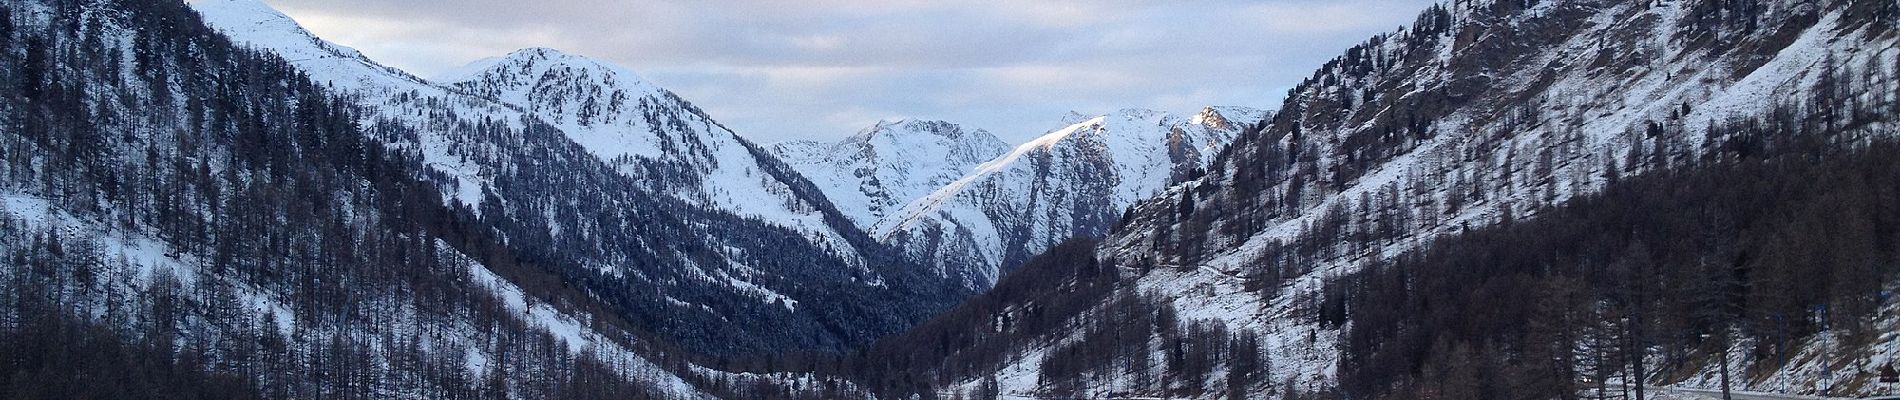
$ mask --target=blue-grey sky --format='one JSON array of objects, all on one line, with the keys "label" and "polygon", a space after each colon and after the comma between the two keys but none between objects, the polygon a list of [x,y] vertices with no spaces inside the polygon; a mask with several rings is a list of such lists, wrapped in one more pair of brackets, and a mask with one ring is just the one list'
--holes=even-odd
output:
[{"label": "blue-grey sky", "polygon": [[427,77],[484,57],[498,56],[523,47],[551,47],[620,64],[688,99],[740,134],[765,143],[791,139],[836,140],[883,119],[912,118],[939,119],[988,130],[1009,141],[1022,141],[1055,128],[1069,110],[1092,114],[1133,107],[1191,114],[1207,104],[1276,108],[1288,88],[1354,43],[1411,22],[1432,0],[1209,0],[1191,1],[1101,0],[423,0],[266,0],[327,40],[357,48],[376,60]]}]

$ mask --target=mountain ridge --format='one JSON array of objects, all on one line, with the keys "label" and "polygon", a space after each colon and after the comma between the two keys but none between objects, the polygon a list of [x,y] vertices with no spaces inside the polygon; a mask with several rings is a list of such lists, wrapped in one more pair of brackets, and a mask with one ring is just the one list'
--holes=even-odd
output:
[{"label": "mountain ridge", "polygon": [[[525,48],[435,79],[420,79],[305,32],[293,20],[255,0],[200,0],[205,25],[180,3],[125,0],[0,0],[0,86],[0,179],[0,312],[0,368],[0,389],[69,390],[75,395],[212,379],[179,392],[278,398],[1108,398],[1596,398],[1666,384],[1838,395],[1878,395],[1870,376],[1816,376],[1896,360],[1899,205],[1900,91],[1900,3],[1884,0],[1473,0],[1434,5],[1405,27],[1351,47],[1291,90],[1276,112],[1213,106],[1187,116],[1142,109],[1065,116],[1063,125],[1014,147],[983,130],[929,120],[881,121],[842,141],[757,145],[629,69],[551,49]],[[102,348],[132,356],[71,357]],[[937,311],[975,290],[983,293],[943,313]],[[139,380],[81,382],[94,375]]]},{"label": "mountain ridge", "polygon": [[[497,59],[460,81],[440,85],[400,74],[360,57],[337,63],[338,58],[290,59],[319,80],[349,82],[337,88],[365,105],[363,124],[392,132],[396,147],[418,150],[426,166],[444,176],[443,200],[460,203],[504,232],[510,242],[547,261],[573,283],[584,285],[645,327],[703,352],[759,351],[784,346],[835,349],[902,325],[958,297],[852,226],[823,195],[765,151],[710,119],[698,108],[621,67],[549,49],[525,49]],[[278,12],[252,0],[205,0],[194,4],[216,28],[267,52],[298,54],[332,50]],[[754,315],[758,318],[730,319],[729,315]]]},{"label": "mountain ridge", "polygon": [[[795,142],[778,144],[774,149],[808,176],[814,176],[831,198],[846,198],[870,193],[877,201],[860,202],[868,212],[854,218],[875,238],[903,249],[914,259],[933,260],[934,272],[979,288],[988,286],[1003,271],[1045,249],[1076,236],[1095,236],[1106,233],[1124,207],[1197,170],[1237,133],[1270,113],[1243,107],[1207,107],[1187,119],[1163,112],[1132,108],[1093,117],[1064,117],[1077,120],[1024,143],[1008,147],[985,132],[964,140],[964,146],[916,143],[907,147],[932,149],[924,152],[901,152],[898,160],[881,153],[893,151],[868,144],[888,127],[918,125],[914,122],[882,122],[838,143]],[[909,182],[908,177],[882,176],[885,170],[928,176],[927,186]],[[928,136],[927,132],[964,132],[960,129],[935,130],[919,128],[899,131]],[[883,144],[883,148],[906,147],[901,144]]]},{"label": "mountain ridge", "polygon": [[[1141,396],[1211,398],[1279,393],[1290,397],[1481,396],[1526,388],[1487,384],[1486,378],[1513,372],[1511,353],[1475,355],[1497,347],[1494,342],[1454,342],[1459,323],[1486,318],[1506,304],[1460,304],[1473,314],[1394,315],[1383,311],[1402,304],[1365,304],[1362,285],[1403,288],[1410,279],[1397,266],[1424,254],[1458,260],[1458,254],[1426,250],[1465,232],[1532,219],[1617,181],[1640,175],[1654,183],[1689,165],[1753,162],[1777,146],[1797,149],[1792,157],[1827,157],[1900,135],[1890,112],[1900,94],[1900,52],[1895,52],[1900,11],[1888,1],[1456,1],[1426,9],[1411,26],[1370,38],[1326,63],[1290,92],[1277,113],[1240,134],[1204,171],[1136,204],[1090,256],[1060,254],[1072,271],[1032,273],[1057,290],[992,293],[971,302],[986,315],[957,311],[884,347],[879,359],[921,360],[922,368],[889,368],[932,377],[955,392],[1059,397]],[[1666,383],[1685,377],[1709,386],[1714,364],[1666,341],[1668,376],[1650,376],[1639,363],[1595,368],[1627,383],[1631,374]],[[1808,391],[1797,377],[1822,366],[1744,359],[1774,379],[1748,383],[1769,391]],[[1401,300],[1424,305],[1488,294],[1486,287],[1460,288],[1438,278],[1434,291]],[[1362,318],[1412,321],[1410,325],[1353,331]],[[1835,332],[1806,332],[1802,346],[1827,346]],[[1084,290],[1104,272],[1118,275],[1110,290]],[[1876,364],[1892,344],[1880,344],[1855,354]],[[1518,275],[1490,280],[1458,275],[1475,284],[1510,286]],[[1410,334],[1446,339],[1381,347]],[[1251,346],[1271,369],[1252,359],[1226,350]],[[912,349],[915,343],[958,342],[949,349]],[[1453,367],[1481,362],[1510,366],[1480,371]],[[1804,139],[1835,145],[1819,151],[1800,146]],[[1585,260],[1563,268],[1584,268],[1615,269]],[[1482,297],[1493,302],[1565,300]],[[1431,370],[1392,370],[1382,361]],[[1242,371],[1246,380],[1227,380],[1223,371]],[[1664,225],[1666,221],[1632,221],[1630,227]],[[1535,392],[1549,398],[1572,393]]]},{"label": "mountain ridge", "polygon": [[958,125],[942,121],[905,119],[894,121],[882,121],[838,142],[792,141],[773,145],[772,150],[813,180],[831,182],[835,185],[846,185],[848,181],[857,180],[856,190],[837,189],[826,191],[829,197],[856,203],[843,209],[856,210],[851,217],[861,228],[867,228],[904,202],[921,195],[923,190],[945,184],[959,176],[972,165],[1001,153],[1004,143],[983,129],[967,130]]}]

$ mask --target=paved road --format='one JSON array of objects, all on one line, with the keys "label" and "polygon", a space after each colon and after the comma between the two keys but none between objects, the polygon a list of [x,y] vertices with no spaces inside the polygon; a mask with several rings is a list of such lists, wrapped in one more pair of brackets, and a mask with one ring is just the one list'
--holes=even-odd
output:
[{"label": "paved road", "polygon": [[[1846,399],[1840,398],[1796,395],[1750,392],[1731,391],[1731,399],[1736,400],[1821,400]],[[1674,388],[1657,388],[1651,392],[1680,395],[1684,398],[1699,399],[1709,399],[1718,400],[1722,398],[1720,390],[1709,390]]]}]

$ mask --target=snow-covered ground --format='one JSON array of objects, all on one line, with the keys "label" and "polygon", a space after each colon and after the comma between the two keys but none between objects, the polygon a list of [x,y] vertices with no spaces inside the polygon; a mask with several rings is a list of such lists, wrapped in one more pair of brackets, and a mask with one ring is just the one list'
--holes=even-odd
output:
[{"label": "snow-covered ground", "polygon": [[[851,227],[828,224],[823,194],[794,191],[794,177],[769,173],[770,153],[724,127],[674,94],[649,82],[624,67],[551,49],[531,48],[479,62],[429,81],[372,61],[355,50],[316,37],[287,16],[258,0],[194,0],[191,5],[210,25],[245,46],[279,55],[314,79],[363,105],[363,125],[392,124],[414,131],[413,140],[399,140],[390,146],[417,151],[427,166],[455,181],[443,189],[444,202],[460,202],[479,212],[487,190],[504,190],[495,179],[511,170],[543,166],[514,164],[505,155],[523,144],[485,137],[472,127],[493,123],[521,132],[538,123],[549,124],[560,135],[646,188],[638,188],[688,204],[790,229],[804,236],[812,247],[825,251],[874,288],[883,281],[863,259],[865,251],[846,238]],[[681,263],[682,274],[727,287],[744,297],[793,309],[798,302],[764,286],[764,275],[784,272],[750,270],[739,253],[728,248],[725,263]],[[634,273],[610,260],[597,260],[596,270],[615,275]],[[571,231],[549,216],[547,229],[557,238]],[[587,160],[531,160],[564,166]],[[559,204],[534,204],[552,213]],[[730,238],[707,238],[709,244]],[[520,188],[530,192],[551,188]]]},{"label": "snow-covered ground", "polygon": [[[1819,81],[1826,65],[1875,65],[1891,77],[1900,46],[1892,35],[1866,35],[1839,29],[1840,11],[1829,12],[1758,68],[1746,70],[1725,58],[1715,63],[1669,39],[1686,12],[1675,2],[1664,2],[1650,9],[1624,3],[1594,10],[1586,28],[1523,63],[1550,67],[1496,72],[1494,88],[1536,88],[1535,82],[1549,82],[1540,92],[1507,98],[1530,99],[1536,119],[1503,125],[1496,116],[1510,111],[1479,107],[1460,110],[1432,121],[1429,131],[1437,133],[1305,204],[1305,210],[1269,223],[1255,235],[1228,242],[1209,243],[1210,254],[1192,260],[1194,269],[1162,268],[1138,280],[1137,287],[1171,300],[1185,318],[1210,318],[1266,333],[1268,354],[1275,367],[1269,382],[1291,381],[1306,389],[1335,383],[1338,333],[1295,315],[1297,299],[1318,293],[1327,279],[1352,273],[1366,260],[1397,255],[1440,236],[1495,222],[1506,208],[1518,216],[1534,215],[1537,205],[1555,203],[1600,189],[1606,182],[1604,167],[1622,162],[1633,148],[1647,143],[1640,133],[1648,121],[1682,121],[1695,144],[1684,157],[1699,153],[1701,128],[1767,112],[1780,99],[1798,98]],[[1425,198],[1442,205],[1450,189],[1441,179],[1415,186],[1422,180],[1448,176],[1476,176],[1469,184],[1487,191],[1484,199],[1416,221],[1407,237],[1316,264],[1311,272],[1290,281],[1275,300],[1262,303],[1225,275],[1244,269],[1270,248],[1269,243],[1290,241],[1331,209],[1398,187],[1404,202]],[[1154,235],[1179,229],[1142,224],[1127,233],[1109,238],[1100,250],[1103,259],[1139,259],[1157,252]],[[1814,384],[1815,362],[1790,364],[1751,388],[1778,391]],[[1648,64],[1625,70],[1608,70],[1577,63],[1584,60],[1647,53]],[[1306,131],[1319,154],[1330,154],[1347,132],[1371,126],[1348,126],[1338,131]],[[1407,83],[1421,89],[1443,86],[1457,78],[1442,68],[1415,71]],[[1170,213],[1188,190],[1178,186],[1141,205],[1146,214]],[[1455,40],[1437,41],[1440,61],[1448,60],[1459,51]],[[1889,334],[1866,360],[1892,359]],[[1349,80],[1334,87],[1315,87],[1313,93],[1357,93]],[[1005,380],[1004,392],[1034,391],[1020,379]],[[1390,39],[1377,50],[1401,55],[1401,39]],[[1896,128],[1879,124],[1863,128],[1868,133],[1892,135]],[[1035,371],[1025,362],[1003,366],[1003,371]],[[1538,8],[1576,6],[1576,2],[1545,1]],[[1536,165],[1539,150],[1553,154],[1548,165]],[[1779,2],[1768,7],[1783,12],[1801,2]],[[1828,340],[1802,353],[1815,358]],[[1228,185],[1232,182],[1203,181],[1185,185]],[[1425,193],[1408,193],[1413,187],[1423,187]],[[1548,175],[1531,175],[1542,166]],[[1321,171],[1333,161],[1321,159]]]},{"label": "snow-covered ground", "polygon": [[[1731,390],[1810,396],[1900,396],[1900,384],[1877,382],[1879,368],[1885,364],[1900,368],[1900,302],[1889,301],[1878,313],[1870,318],[1873,337],[1866,348],[1848,346],[1849,340],[1838,330],[1825,331],[1797,346],[1785,365],[1764,376],[1738,372],[1747,367],[1776,363],[1780,361],[1757,359],[1739,349],[1752,348],[1753,340],[1740,340],[1728,356]],[[1721,388],[1720,364],[1709,363],[1685,379],[1670,385],[1684,389],[1712,390]],[[1890,287],[1887,293],[1900,293],[1900,287]]]},{"label": "snow-covered ground", "polygon": [[877,238],[904,248],[920,259],[936,260],[939,274],[965,279],[978,288],[992,284],[1001,270],[1074,236],[1104,234],[1124,208],[1159,192],[1188,169],[1205,166],[1215,152],[1269,113],[1241,107],[1210,107],[1187,119],[1152,110],[1129,109],[1096,116],[1073,115],[1059,128],[1010,149],[984,131],[969,131],[948,123],[912,121],[881,123],[839,143],[790,142],[774,148],[830,197],[861,226]]},{"label": "snow-covered ground", "polygon": [[[295,314],[283,295],[234,279],[200,273],[200,266],[209,262],[140,232],[102,226],[99,222],[63,211],[45,199],[23,193],[8,191],[0,193],[0,217],[18,223],[16,228],[29,232],[52,230],[71,242],[96,242],[99,259],[116,261],[101,263],[100,276],[127,276],[128,280],[108,280],[108,284],[120,286],[110,289],[121,293],[139,293],[147,291],[162,274],[179,283],[181,295],[192,296],[202,293],[200,286],[211,285],[229,288],[255,319],[276,322],[283,335],[299,331],[298,321],[313,320]],[[587,355],[616,368],[629,379],[647,383],[661,392],[680,399],[707,398],[698,389],[617,342],[606,338],[580,319],[544,305],[530,304],[518,287],[495,275],[483,265],[439,242],[438,250],[445,258],[464,265],[477,284],[502,301],[512,316],[565,342],[574,356]],[[484,346],[473,326],[461,325],[443,328],[444,332],[457,332],[457,336],[431,342],[429,346],[460,346],[468,356],[468,374],[476,377],[489,370],[486,361],[492,359],[491,348]],[[334,327],[304,326],[307,335],[334,333]],[[433,321],[414,314],[392,317],[414,322]],[[102,303],[88,318],[103,318],[106,311]],[[373,334],[381,328],[364,326],[361,334]],[[0,240],[0,251],[13,242]]]},{"label": "snow-covered ground", "polygon": [[782,143],[772,146],[775,153],[822,189],[837,207],[866,230],[911,200],[924,196],[968,174],[976,165],[1000,155],[1007,150],[1006,144],[988,132],[941,121],[900,120],[881,122],[837,143],[798,141]]}]

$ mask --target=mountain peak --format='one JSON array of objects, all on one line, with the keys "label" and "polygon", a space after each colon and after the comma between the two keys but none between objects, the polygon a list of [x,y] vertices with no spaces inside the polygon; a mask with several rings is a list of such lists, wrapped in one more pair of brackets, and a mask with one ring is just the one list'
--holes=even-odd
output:
[{"label": "mountain peak", "polygon": [[546,47],[531,47],[514,51],[502,57],[484,58],[444,74],[434,81],[445,83],[458,84],[488,80],[500,80],[504,81],[521,80],[524,84],[539,79],[548,72],[557,71],[561,74],[590,81],[612,87],[620,87],[630,89],[658,89],[648,83],[636,73],[622,66],[605,61]]},{"label": "mountain peak", "polygon": [[938,120],[906,119],[882,122],[861,132],[845,142],[855,142],[862,146],[880,148],[888,156],[921,157],[934,159],[948,157],[973,163],[1001,154],[1009,145],[987,131],[980,129],[968,129],[958,124]]},{"label": "mountain peak", "polygon": [[882,135],[897,137],[907,137],[925,135],[948,138],[959,138],[974,133],[979,133],[988,137],[988,132],[979,129],[975,130],[966,130],[961,126],[957,124],[939,120],[927,120],[907,118],[894,120],[881,120],[876,124],[860,132],[858,136],[869,137]]},{"label": "mountain peak", "polygon": [[194,0],[190,5],[211,26],[230,35],[249,47],[272,50],[287,58],[298,57],[358,57],[359,53],[352,49],[319,39],[305,29],[291,17],[258,0]]},{"label": "mountain peak", "polygon": [[361,58],[360,52],[348,47],[322,40],[304,28],[294,19],[260,0],[194,0],[189,4],[213,28],[224,32],[246,46],[275,52],[288,59],[303,58]]},{"label": "mountain peak", "polygon": [[1266,119],[1271,113],[1270,111],[1248,107],[1228,106],[1207,106],[1190,119],[1190,123],[1220,129],[1228,129],[1243,128]]},{"label": "mountain peak", "polygon": [[561,57],[572,57],[574,56],[558,49],[547,47],[530,47],[517,50],[509,55],[512,57],[540,57],[544,58]]},{"label": "mountain peak", "polygon": [[504,64],[517,65],[531,65],[539,63],[557,63],[567,61],[593,61],[586,58],[561,51],[557,49],[544,47],[531,47],[517,50],[503,56],[483,58],[444,72],[431,79],[434,82],[453,83],[474,80]]},{"label": "mountain peak", "polygon": [[862,228],[867,229],[911,200],[921,197],[961,177],[977,165],[1000,155],[1009,149],[1009,145],[985,130],[968,128],[945,121],[905,118],[880,121],[839,142],[827,143],[808,141],[783,142],[773,147],[775,153],[826,192],[826,196]]},{"label": "mountain peak", "polygon": [[1085,114],[1081,112],[1072,110],[1064,114],[1059,120],[1059,124],[1063,126],[1068,126],[1082,123],[1098,117],[1100,115]]},{"label": "mountain peak", "polygon": [[540,62],[571,63],[584,62],[607,66],[607,63],[595,60],[584,56],[566,52],[558,49],[546,47],[530,47],[514,51],[500,58],[504,61],[521,62]]},{"label": "mountain peak", "polygon": [[860,131],[860,134],[864,134],[891,129],[898,128],[913,123],[913,119],[907,118],[899,118],[897,119],[881,119],[870,127]]},{"label": "mountain peak", "polygon": [[1120,121],[1149,121],[1161,124],[1165,124],[1174,117],[1171,113],[1149,109],[1148,108],[1123,108],[1107,114],[1085,114],[1075,111],[1070,111],[1064,115],[1058,128],[1049,132],[1044,136],[1063,137],[1075,132],[1086,131],[1100,131],[1089,127],[1098,127]]},{"label": "mountain peak", "polygon": [[420,81],[406,72],[377,64],[355,49],[318,38],[289,16],[259,0],[192,0],[188,6],[198,12],[208,26],[225,34],[240,45],[261,51],[272,53],[296,65],[315,81],[333,84],[347,90],[366,89]]},{"label": "mountain peak", "polygon": [[1024,262],[1031,256],[1070,237],[1107,232],[1118,214],[1127,206],[1158,193],[1188,171],[1206,165],[1210,150],[1223,146],[1238,135],[1228,126],[1201,126],[1168,112],[1139,108],[1125,108],[1104,114],[1088,115],[1072,111],[1063,117],[1061,126],[1014,147],[1002,155],[965,169],[962,175],[887,212],[870,227],[874,235],[939,261],[938,271],[982,285],[992,281],[1004,271]]}]

